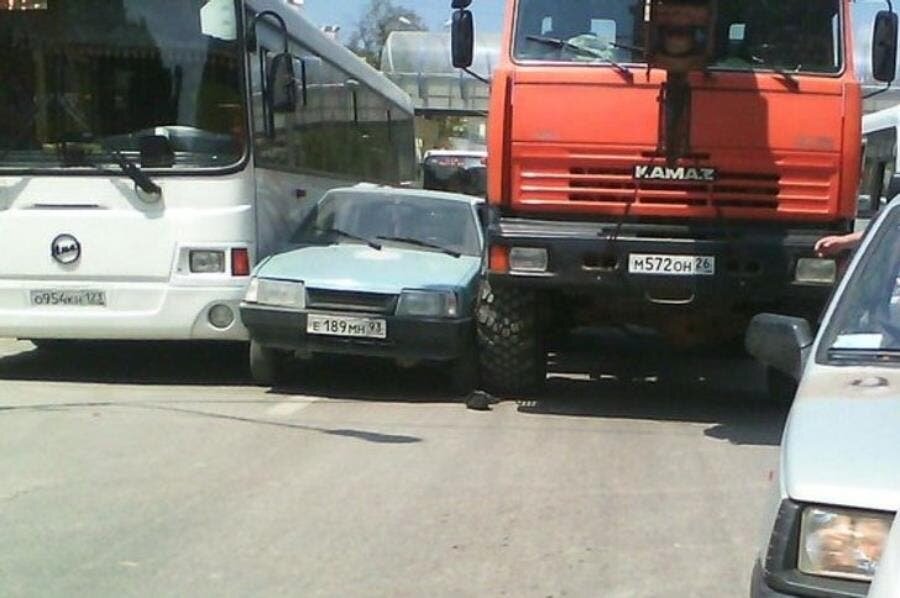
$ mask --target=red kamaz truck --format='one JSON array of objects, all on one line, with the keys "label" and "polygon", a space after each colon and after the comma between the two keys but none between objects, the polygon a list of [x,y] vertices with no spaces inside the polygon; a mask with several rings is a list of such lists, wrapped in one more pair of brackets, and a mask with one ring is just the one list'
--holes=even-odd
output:
[{"label": "red kamaz truck", "polygon": [[[529,391],[545,380],[547,340],[580,323],[626,322],[654,327],[679,346],[739,337],[751,315],[770,308],[814,317],[829,295],[837,265],[812,253],[818,237],[850,231],[854,222],[861,155],[861,90],[854,67],[850,0],[508,0],[501,57],[493,74],[489,118],[488,197],[492,210],[488,218],[489,270],[480,299],[478,328],[484,384],[498,392]],[[876,18],[871,74],[882,82],[894,79],[897,16],[885,10]],[[453,62],[460,68],[471,64],[473,20],[468,0],[453,0]]]}]

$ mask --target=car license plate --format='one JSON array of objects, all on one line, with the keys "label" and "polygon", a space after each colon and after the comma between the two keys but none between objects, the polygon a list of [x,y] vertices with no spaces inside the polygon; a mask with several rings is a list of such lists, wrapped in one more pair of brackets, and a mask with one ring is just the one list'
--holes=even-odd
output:
[{"label": "car license plate", "polygon": [[683,276],[715,276],[715,256],[679,255],[643,254],[630,254],[629,259],[629,273],[634,274]]},{"label": "car license plate", "polygon": [[50,289],[42,289],[40,290],[31,290],[30,295],[31,305],[41,307],[103,307],[107,306],[106,292],[97,290],[72,290]]},{"label": "car license plate", "polygon": [[380,319],[327,315],[307,315],[307,334],[334,336],[383,339],[387,339],[387,328],[385,319]]}]

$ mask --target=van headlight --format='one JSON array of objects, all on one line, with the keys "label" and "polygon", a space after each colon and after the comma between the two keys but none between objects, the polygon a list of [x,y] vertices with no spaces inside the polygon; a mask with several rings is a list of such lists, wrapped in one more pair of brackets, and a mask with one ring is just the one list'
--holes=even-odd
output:
[{"label": "van headlight", "polygon": [[305,287],[303,282],[278,280],[254,277],[249,284],[245,296],[245,302],[281,307],[287,307],[297,309],[304,309],[306,305],[306,298]]},{"label": "van headlight", "polygon": [[411,291],[403,291],[400,297],[396,314],[400,316],[427,317],[456,317],[459,313],[456,293],[449,291]]},{"label": "van headlight", "polygon": [[801,517],[798,563],[799,571],[812,575],[866,581],[871,581],[882,555],[889,533],[893,517],[887,514],[818,506],[805,508]]}]

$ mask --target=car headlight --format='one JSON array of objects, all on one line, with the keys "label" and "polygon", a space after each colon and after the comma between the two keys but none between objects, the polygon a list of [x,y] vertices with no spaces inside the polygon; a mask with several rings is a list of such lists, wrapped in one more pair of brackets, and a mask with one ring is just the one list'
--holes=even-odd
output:
[{"label": "car headlight", "polygon": [[881,557],[890,530],[892,517],[885,514],[817,506],[804,509],[801,520],[798,565],[801,572],[813,575],[865,581],[871,581]]},{"label": "car headlight", "polygon": [[458,313],[458,303],[456,294],[448,291],[402,291],[397,309],[397,315],[404,316],[431,317],[456,317]]},{"label": "car headlight", "polygon": [[245,295],[245,302],[267,305],[300,309],[305,308],[306,302],[305,286],[302,282],[277,280],[262,278],[252,278]]}]

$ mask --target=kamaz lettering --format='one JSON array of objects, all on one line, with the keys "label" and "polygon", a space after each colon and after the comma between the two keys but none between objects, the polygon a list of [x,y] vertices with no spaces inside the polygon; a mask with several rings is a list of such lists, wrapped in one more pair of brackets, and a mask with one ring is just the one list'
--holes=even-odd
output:
[{"label": "kamaz lettering", "polygon": [[634,167],[634,179],[641,180],[654,180],[700,182],[714,182],[717,177],[717,171],[713,168],[673,167],[638,165]]}]

